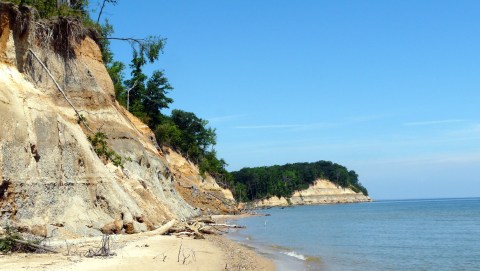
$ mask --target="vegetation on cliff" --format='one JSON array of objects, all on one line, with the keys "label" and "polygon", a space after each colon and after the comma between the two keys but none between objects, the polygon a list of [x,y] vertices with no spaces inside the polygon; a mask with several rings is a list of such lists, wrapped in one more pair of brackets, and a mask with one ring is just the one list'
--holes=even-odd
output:
[{"label": "vegetation on cliff", "polygon": [[74,17],[81,17],[87,19],[88,15],[87,9],[88,3],[86,0],[5,0],[5,2],[10,2],[22,6],[30,6],[36,8],[37,14],[40,18],[51,18],[55,16]]},{"label": "vegetation on cliff", "polygon": [[368,196],[368,191],[358,180],[358,176],[353,170],[349,171],[346,167],[329,161],[319,161],[311,163],[298,163],[288,164],[280,166],[278,165],[266,167],[244,168],[236,172],[232,172],[233,178],[232,186],[237,198],[243,201],[248,201],[266,198],[273,196],[284,197],[290,197],[295,191],[306,189],[318,179],[327,179],[341,187],[350,188],[356,192],[360,192]]}]

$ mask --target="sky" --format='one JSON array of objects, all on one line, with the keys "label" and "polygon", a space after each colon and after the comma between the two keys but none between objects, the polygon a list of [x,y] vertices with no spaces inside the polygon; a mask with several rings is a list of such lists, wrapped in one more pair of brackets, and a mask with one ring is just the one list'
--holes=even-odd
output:
[{"label": "sky", "polygon": [[[103,15],[116,28],[113,36],[142,38],[151,35],[158,35],[167,39],[166,47],[158,62],[146,68],[148,72],[157,69],[163,70],[174,88],[169,95],[175,100],[171,107],[193,112],[210,123],[217,131],[217,153],[227,161],[229,170],[268,165],[325,160],[333,161],[357,172],[361,181],[374,199],[388,199],[480,196],[480,1],[340,1],[231,0],[227,1],[146,0],[140,1],[119,0],[116,6],[107,6]],[[126,42],[111,42],[116,59],[129,63],[132,53]]]}]

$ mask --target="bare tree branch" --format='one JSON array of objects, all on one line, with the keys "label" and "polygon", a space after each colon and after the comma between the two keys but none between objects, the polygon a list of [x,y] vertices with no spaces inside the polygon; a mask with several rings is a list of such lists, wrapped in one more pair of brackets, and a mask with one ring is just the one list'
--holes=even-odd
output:
[{"label": "bare tree branch", "polygon": [[99,14],[98,13],[97,24],[101,23],[100,22],[100,19],[104,9],[106,5],[106,3],[113,3],[111,4],[115,5],[117,4],[117,0],[103,0],[101,8]]},{"label": "bare tree branch", "polygon": [[108,0],[103,0],[103,1],[100,11],[98,15],[97,22],[97,24],[99,24],[101,16],[103,12],[103,10],[107,1]]},{"label": "bare tree branch", "polygon": [[134,89],[136,86],[138,82],[138,78],[134,83],[132,87],[127,90],[127,111],[129,111],[129,95],[130,91]]},{"label": "bare tree branch", "polygon": [[59,85],[49,70],[45,65],[34,52],[31,48],[29,51],[34,57],[41,65],[46,71],[49,76],[53,81],[57,88],[61,93],[70,106],[73,108],[78,118],[91,133],[95,133],[93,131],[86,122],[84,118],[68,98],[63,90]]},{"label": "bare tree branch", "polygon": [[101,37],[98,39],[113,40],[119,40],[124,41],[135,42],[141,46],[145,45],[142,43],[146,41],[145,39],[129,38],[125,38],[109,37]]}]

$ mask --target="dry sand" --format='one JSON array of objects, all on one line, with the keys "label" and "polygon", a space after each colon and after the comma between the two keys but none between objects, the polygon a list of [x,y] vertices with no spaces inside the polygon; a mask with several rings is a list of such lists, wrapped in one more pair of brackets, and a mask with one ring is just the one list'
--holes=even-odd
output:
[{"label": "dry sand", "polygon": [[61,254],[22,254],[0,255],[0,270],[18,271],[31,270],[50,270],[54,271],[67,270],[83,271],[90,270],[120,270],[133,270],[137,271],[144,270],[196,270],[200,271],[207,270],[276,270],[272,261],[261,256],[252,250],[221,236],[209,236],[204,240],[195,240],[190,237],[160,236],[148,236],[140,235],[120,235],[113,238],[111,249],[118,255],[106,258],[87,258],[81,255],[90,249],[99,247],[101,237],[69,240],[69,250],[63,241],[52,242],[52,246],[62,245]]}]

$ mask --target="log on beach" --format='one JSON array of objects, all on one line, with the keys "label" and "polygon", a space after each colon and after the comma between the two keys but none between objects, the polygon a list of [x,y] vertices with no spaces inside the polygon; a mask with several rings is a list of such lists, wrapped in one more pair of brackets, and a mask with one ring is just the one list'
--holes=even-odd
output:
[{"label": "log on beach", "polygon": [[176,223],[177,222],[176,219],[172,219],[167,223],[156,229],[149,232],[147,232],[143,235],[149,236],[158,235],[163,235],[169,232],[169,231]]}]

